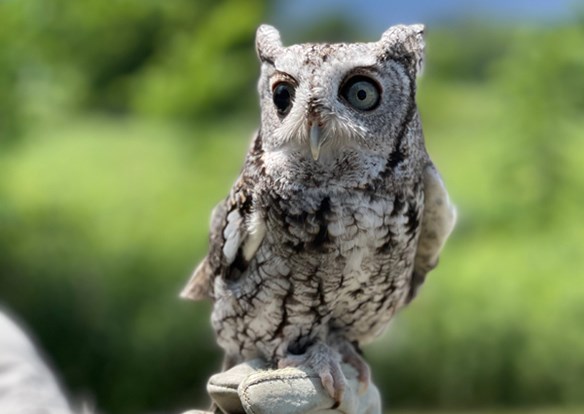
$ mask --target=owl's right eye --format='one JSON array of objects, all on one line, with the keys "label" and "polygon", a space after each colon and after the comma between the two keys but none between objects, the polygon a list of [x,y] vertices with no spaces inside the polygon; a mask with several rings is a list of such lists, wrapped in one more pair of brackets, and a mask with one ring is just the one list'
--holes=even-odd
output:
[{"label": "owl's right eye", "polygon": [[274,86],[273,91],[273,101],[280,115],[286,115],[290,110],[292,106],[294,98],[295,93],[295,89],[293,85],[287,82],[279,82]]}]

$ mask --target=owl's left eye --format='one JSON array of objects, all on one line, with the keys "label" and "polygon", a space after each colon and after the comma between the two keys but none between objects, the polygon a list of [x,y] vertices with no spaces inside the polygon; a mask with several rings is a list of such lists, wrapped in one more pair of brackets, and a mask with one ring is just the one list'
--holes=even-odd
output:
[{"label": "owl's left eye", "polygon": [[342,87],[340,93],[350,105],[356,109],[363,111],[369,111],[374,109],[378,106],[380,99],[380,90],[378,84],[373,80],[367,77],[358,75],[347,80]]},{"label": "owl's left eye", "polygon": [[295,93],[295,89],[293,85],[287,82],[279,82],[274,86],[273,91],[273,101],[280,115],[286,115],[291,109]]}]

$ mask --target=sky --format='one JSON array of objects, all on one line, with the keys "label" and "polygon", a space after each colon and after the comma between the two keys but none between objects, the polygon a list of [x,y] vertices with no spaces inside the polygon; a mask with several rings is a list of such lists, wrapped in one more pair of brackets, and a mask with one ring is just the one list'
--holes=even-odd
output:
[{"label": "sky", "polygon": [[276,0],[275,5],[273,23],[286,27],[294,27],[303,22],[314,20],[325,14],[329,14],[333,11],[348,15],[367,27],[365,31],[376,32],[382,31],[391,25],[399,23],[423,23],[427,25],[436,25],[462,17],[471,17],[499,21],[523,23],[528,22],[545,24],[563,20],[571,17],[578,8],[584,11],[584,0],[425,0]]}]

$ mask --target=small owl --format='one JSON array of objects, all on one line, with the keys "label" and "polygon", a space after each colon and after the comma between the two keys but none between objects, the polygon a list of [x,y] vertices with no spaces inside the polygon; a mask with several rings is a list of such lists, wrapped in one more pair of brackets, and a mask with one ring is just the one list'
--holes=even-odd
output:
[{"label": "small owl", "polygon": [[193,299],[211,298],[214,303],[211,320],[220,346],[226,351],[225,369],[250,358],[263,357],[276,367],[296,366],[309,367],[318,373],[325,389],[337,403],[342,399],[346,381],[340,368],[341,360],[354,366],[364,387],[369,383],[369,369],[360,352],[360,345],[369,342],[383,331],[396,311],[411,301],[430,270],[437,266],[438,256],[455,223],[456,214],[441,179],[427,153],[415,99],[416,79],[421,69],[424,49],[423,25],[390,27],[377,43],[301,44],[283,47],[278,30],[263,24],[256,32],[256,48],[262,70],[258,86],[261,109],[261,125],[250,147],[242,172],[227,197],[212,211],[209,252],[196,269],[181,296]]}]

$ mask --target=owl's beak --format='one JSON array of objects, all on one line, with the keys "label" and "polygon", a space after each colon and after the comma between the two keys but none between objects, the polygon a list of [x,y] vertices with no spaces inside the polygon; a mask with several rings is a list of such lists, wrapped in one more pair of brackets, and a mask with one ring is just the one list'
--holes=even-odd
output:
[{"label": "owl's beak", "polygon": [[322,145],[324,141],[322,130],[322,126],[315,122],[310,126],[310,147],[312,156],[315,161],[319,160],[320,150]]}]

